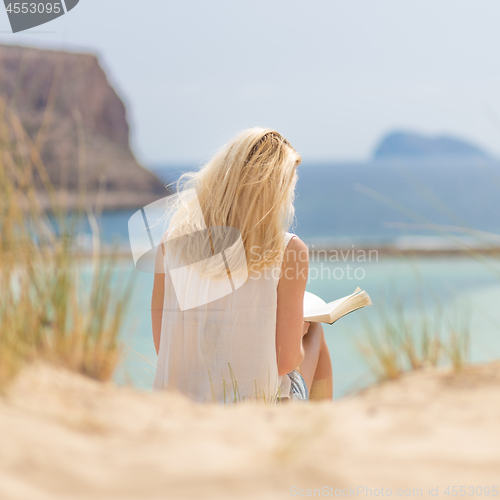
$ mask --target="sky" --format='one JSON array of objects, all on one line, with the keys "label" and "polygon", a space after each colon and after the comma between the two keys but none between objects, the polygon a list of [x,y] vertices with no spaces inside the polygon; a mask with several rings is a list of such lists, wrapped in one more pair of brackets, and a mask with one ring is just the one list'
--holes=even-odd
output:
[{"label": "sky", "polygon": [[429,134],[452,134],[469,139],[500,156],[500,2],[496,0],[241,0],[81,0],[74,10],[54,21],[24,33],[12,34],[5,10],[0,7],[0,43],[34,46],[97,53],[109,79],[128,108],[132,147],[139,160],[148,165],[204,162],[237,132],[256,125],[274,128],[283,134],[302,155],[304,160],[367,160],[380,140],[389,130],[404,129]]}]

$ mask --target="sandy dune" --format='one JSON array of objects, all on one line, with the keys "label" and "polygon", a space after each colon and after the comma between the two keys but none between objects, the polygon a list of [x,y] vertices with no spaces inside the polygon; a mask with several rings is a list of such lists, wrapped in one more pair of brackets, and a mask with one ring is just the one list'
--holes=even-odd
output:
[{"label": "sandy dune", "polygon": [[10,388],[7,397],[0,399],[0,500],[90,499],[224,499],[245,498],[274,499],[307,496],[356,496],[429,497],[429,488],[439,487],[438,498],[452,498],[452,486],[469,498],[472,486],[477,497],[500,496],[500,362],[471,368],[458,375],[434,370],[408,374],[396,382],[385,383],[333,403],[288,404],[272,408],[264,405],[246,404],[231,408],[197,405],[174,393],[143,393],[96,382],[63,370],[40,364],[27,368]]}]

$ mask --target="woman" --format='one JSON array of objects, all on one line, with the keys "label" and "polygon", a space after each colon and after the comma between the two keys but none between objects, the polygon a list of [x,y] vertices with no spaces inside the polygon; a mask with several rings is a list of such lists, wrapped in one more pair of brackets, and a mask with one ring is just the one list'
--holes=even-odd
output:
[{"label": "woman", "polygon": [[[157,262],[151,306],[154,343],[158,357],[153,389],[176,389],[195,401],[228,403],[248,400],[279,401],[289,399],[332,399],[332,375],[330,357],[321,324],[303,322],[303,299],[307,280],[309,259],[306,245],[295,235],[287,232],[294,214],[293,201],[300,156],[277,131],[255,127],[243,132],[220,150],[200,171],[182,176],[178,185],[179,193],[194,193],[194,197],[182,196],[170,208],[171,218]],[[222,291],[229,277],[233,293]],[[233,234],[222,228],[235,228]]]}]

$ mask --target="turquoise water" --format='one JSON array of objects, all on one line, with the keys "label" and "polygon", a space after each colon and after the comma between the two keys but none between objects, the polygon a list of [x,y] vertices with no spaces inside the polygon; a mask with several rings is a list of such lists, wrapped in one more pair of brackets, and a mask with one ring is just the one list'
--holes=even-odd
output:
[{"label": "turquoise water", "polygon": [[[380,316],[382,310],[393,316],[396,303],[402,302],[408,317],[417,325],[422,316],[422,309],[416,298],[422,291],[424,298],[424,310],[431,315],[436,306],[442,305],[446,311],[445,328],[459,328],[470,313],[471,349],[471,360],[478,362],[485,361],[500,357],[500,309],[497,304],[500,297],[500,261],[486,258],[482,263],[466,257],[449,258],[383,258],[361,263],[343,263],[312,262],[307,289],[328,301],[350,294],[358,285],[368,291],[375,305],[353,313],[343,318],[333,325],[324,325],[332,360],[334,376],[334,394],[336,398],[372,382],[373,378],[357,349],[355,340],[364,338],[367,322],[378,329],[383,323]],[[116,381],[122,384],[130,384],[139,389],[150,390],[152,385],[156,357],[151,334],[150,304],[153,275],[135,271],[131,262],[121,264],[116,274],[137,273],[137,283],[122,335],[125,358],[115,377]],[[346,264],[357,270],[358,279],[349,279]]]}]

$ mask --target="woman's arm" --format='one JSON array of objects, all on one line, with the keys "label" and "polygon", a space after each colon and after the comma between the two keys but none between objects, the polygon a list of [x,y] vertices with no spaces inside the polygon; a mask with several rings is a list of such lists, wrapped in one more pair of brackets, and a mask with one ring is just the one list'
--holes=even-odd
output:
[{"label": "woman's arm", "polygon": [[164,268],[162,246],[160,244],[156,257],[153,290],[151,302],[151,313],[153,337],[154,345],[158,355],[159,350],[161,331],[162,318],[164,303],[165,269]]},{"label": "woman's arm", "polygon": [[304,357],[304,351],[301,339],[307,330],[303,320],[303,303],[308,274],[309,260],[307,245],[295,236],[289,243],[285,252],[278,289],[276,341],[278,369],[279,375],[284,375],[297,368],[301,363]]}]

